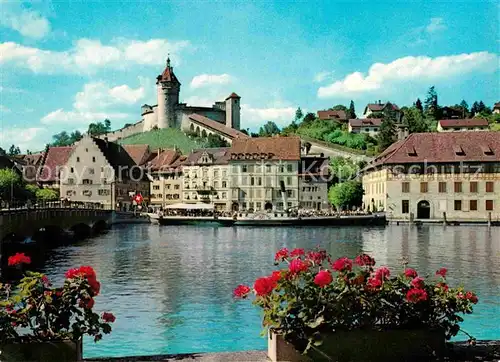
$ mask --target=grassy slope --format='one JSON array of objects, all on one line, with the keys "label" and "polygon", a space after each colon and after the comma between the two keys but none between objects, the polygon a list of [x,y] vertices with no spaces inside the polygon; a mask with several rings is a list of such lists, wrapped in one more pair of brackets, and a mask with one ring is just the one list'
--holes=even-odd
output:
[{"label": "grassy slope", "polygon": [[179,148],[184,153],[189,153],[192,149],[204,147],[204,145],[191,139],[178,129],[168,128],[166,129],[160,129],[134,135],[120,140],[119,143],[124,144],[148,144],[151,149],[164,148],[172,148],[175,146]]}]

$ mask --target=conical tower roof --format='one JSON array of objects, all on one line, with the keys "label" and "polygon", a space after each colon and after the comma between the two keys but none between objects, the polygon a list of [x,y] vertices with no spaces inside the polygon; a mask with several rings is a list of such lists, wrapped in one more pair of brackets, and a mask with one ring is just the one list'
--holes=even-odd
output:
[{"label": "conical tower roof", "polygon": [[168,56],[166,67],[162,74],[157,77],[157,82],[171,82],[180,85],[180,83],[175,75],[173,71],[173,68],[170,63],[170,59]]}]

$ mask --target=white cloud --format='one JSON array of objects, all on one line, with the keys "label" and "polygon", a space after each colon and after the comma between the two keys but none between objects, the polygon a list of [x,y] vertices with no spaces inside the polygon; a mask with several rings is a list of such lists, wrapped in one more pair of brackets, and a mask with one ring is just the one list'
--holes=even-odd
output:
[{"label": "white cloud", "polygon": [[242,123],[246,126],[255,126],[263,124],[266,121],[274,121],[278,125],[282,127],[289,124],[295,117],[296,107],[290,107],[292,106],[284,107],[254,108],[246,104],[242,104],[241,111],[241,117]]},{"label": "white cloud", "polygon": [[333,77],[334,71],[323,71],[316,74],[315,75],[313,81],[316,83],[320,83]]},{"label": "white cloud", "polygon": [[0,1],[2,11],[0,11],[0,25],[14,30],[21,34],[22,36],[37,39],[43,38],[49,34],[51,30],[50,21],[35,10],[24,8],[20,2],[14,1]]},{"label": "white cloud", "polygon": [[223,85],[231,83],[234,79],[228,74],[222,74],[218,75],[212,74],[201,74],[194,77],[193,78],[190,84],[191,88],[195,88],[193,89],[204,87],[216,85]]},{"label": "white cloud", "polygon": [[429,33],[434,33],[438,31],[445,30],[446,28],[446,26],[444,22],[444,19],[439,17],[435,17],[430,19],[430,23],[425,27],[425,31]]},{"label": "white cloud", "polygon": [[[193,95],[186,98],[184,101],[187,105],[192,106],[209,107],[213,106],[216,100],[215,101],[216,98],[211,99],[207,97]],[[216,99],[221,99],[223,98],[218,98]]]},{"label": "white cloud", "polygon": [[[126,107],[136,104],[144,98],[145,94],[145,90],[142,85],[134,89],[127,85],[122,85],[111,87],[106,83],[101,81],[99,82],[92,82],[84,85],[83,90],[76,94],[72,110],[57,109],[44,116],[40,121],[44,124],[63,124],[69,122],[73,124],[87,124],[92,122],[101,121],[107,118],[113,121],[115,120],[119,121],[129,119],[133,119],[134,115],[124,112],[115,110],[119,107]],[[137,109],[137,114],[139,113],[139,109]]]},{"label": "white cloud", "polygon": [[153,39],[145,41],[118,39],[111,44],[105,45],[98,40],[86,39],[78,39],[72,48],[64,51],[54,51],[25,46],[14,42],[8,42],[0,43],[0,65],[12,65],[16,67],[28,69],[36,73],[48,74],[63,73],[93,73],[102,68],[110,69],[125,69],[135,64],[146,65],[164,65],[167,53],[171,53],[172,61],[175,65],[179,63],[180,53],[190,45],[188,41],[171,42],[164,39]]},{"label": "white cloud", "polygon": [[327,86],[318,88],[318,98],[343,97],[341,96],[349,97],[356,94],[378,90],[392,83],[411,81],[424,81],[444,79],[462,75],[474,72],[491,72],[498,69],[498,59],[497,55],[485,51],[473,53],[438,57],[433,58],[425,56],[410,56],[397,59],[388,64],[380,63],[376,63],[371,66],[367,75],[360,72],[355,72],[348,75],[342,80],[339,80]]},{"label": "white cloud", "polygon": [[17,127],[9,128],[5,128],[0,130],[0,146],[5,149],[9,147],[13,142],[24,152],[28,149],[35,151],[43,149],[44,145],[44,138],[46,135],[46,129],[38,127],[19,128]]}]

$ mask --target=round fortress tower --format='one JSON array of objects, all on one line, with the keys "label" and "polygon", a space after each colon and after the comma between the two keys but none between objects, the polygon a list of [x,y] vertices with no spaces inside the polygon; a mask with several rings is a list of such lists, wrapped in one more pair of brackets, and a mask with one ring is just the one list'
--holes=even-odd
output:
[{"label": "round fortress tower", "polygon": [[174,73],[173,68],[170,63],[170,58],[167,58],[166,67],[162,74],[157,77],[157,95],[158,109],[157,107],[158,128],[166,128],[177,127],[176,112],[176,107],[179,103],[180,83]]}]

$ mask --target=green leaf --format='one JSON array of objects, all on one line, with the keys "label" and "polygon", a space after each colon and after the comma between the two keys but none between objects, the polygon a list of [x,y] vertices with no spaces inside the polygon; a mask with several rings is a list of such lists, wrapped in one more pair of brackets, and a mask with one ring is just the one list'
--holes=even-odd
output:
[{"label": "green leaf", "polygon": [[313,329],[317,328],[318,327],[324,322],[324,317],[322,316],[321,315],[313,321],[305,324],[309,327]]}]

